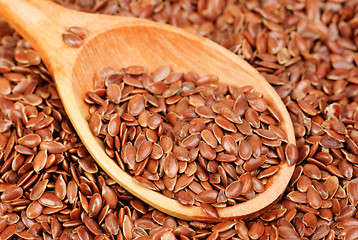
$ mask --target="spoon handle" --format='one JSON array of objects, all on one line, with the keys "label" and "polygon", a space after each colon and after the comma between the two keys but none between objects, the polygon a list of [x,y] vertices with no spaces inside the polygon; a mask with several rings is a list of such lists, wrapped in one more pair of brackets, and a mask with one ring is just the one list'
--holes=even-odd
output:
[{"label": "spoon handle", "polygon": [[[153,24],[152,22],[128,17],[114,16],[107,16],[99,14],[93,14],[85,13],[65,8],[49,0],[0,0],[0,16],[4,18],[21,36],[25,38],[40,55],[43,61],[46,65],[50,73],[54,74],[60,72],[65,68],[72,65],[81,48],[70,47],[63,42],[62,34],[66,32],[66,27],[74,26],[81,27],[87,30],[89,35],[84,41],[84,43],[97,35],[115,27],[121,27],[125,26],[129,27],[141,24],[149,25]],[[58,84],[56,75],[54,77],[57,84]]]},{"label": "spoon handle", "polygon": [[62,39],[62,33],[66,32],[66,26],[71,23],[75,24],[76,20],[79,19],[73,10],[66,9],[51,1],[45,0],[0,0],[0,16],[4,18],[18,32],[30,43],[33,48],[37,50],[51,72],[55,71],[57,67],[61,67],[63,64],[63,59],[68,59],[72,56],[73,58],[79,49],[71,48],[67,47]]}]

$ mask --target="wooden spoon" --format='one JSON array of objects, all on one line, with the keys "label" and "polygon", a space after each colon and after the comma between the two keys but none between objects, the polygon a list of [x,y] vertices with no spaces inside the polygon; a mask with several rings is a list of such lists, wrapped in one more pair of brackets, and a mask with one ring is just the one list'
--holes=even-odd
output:
[{"label": "wooden spoon", "polygon": [[[193,71],[201,75],[213,74],[219,76],[221,82],[238,86],[253,85],[257,91],[262,92],[270,106],[275,110],[283,128],[287,135],[290,143],[295,143],[294,130],[288,113],[280,98],[275,91],[255,69],[232,52],[207,39],[175,27],[146,20],[132,18],[82,13],[67,9],[47,0],[0,0],[0,15],[14,27],[32,46],[41,56],[43,61],[52,75],[63,104],[70,119],[78,134],[92,156],[105,171],[124,188],[134,195],[150,205],[170,215],[187,220],[216,221],[220,220],[209,216],[199,207],[194,207],[183,206],[175,200],[170,199],[159,193],[150,190],[136,183],[131,176],[119,168],[115,162],[106,155],[103,143],[90,132],[87,121],[89,115],[87,106],[83,100],[87,92],[94,89],[96,72],[108,67],[119,68],[134,65],[140,65],[145,67],[150,71],[164,65],[170,65],[174,71],[184,72]],[[252,200],[232,206],[217,209],[220,219],[227,219],[236,218],[247,219],[255,217],[264,211],[268,210],[283,193],[293,173],[294,168],[282,163],[279,171],[267,184],[268,188]],[[88,30],[88,35],[80,48],[69,47],[62,39],[62,35],[68,26],[77,26]]]}]

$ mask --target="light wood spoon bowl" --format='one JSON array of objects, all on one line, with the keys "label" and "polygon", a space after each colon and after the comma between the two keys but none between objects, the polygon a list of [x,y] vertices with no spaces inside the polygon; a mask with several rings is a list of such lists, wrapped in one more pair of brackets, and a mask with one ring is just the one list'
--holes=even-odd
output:
[{"label": "light wood spoon bowl", "polygon": [[[106,155],[103,143],[91,133],[87,121],[89,115],[88,108],[84,101],[87,92],[95,89],[94,77],[96,72],[110,66],[116,69],[133,65],[141,65],[152,71],[161,66],[169,64],[175,72],[184,72],[193,71],[202,76],[210,74],[217,75],[221,82],[238,86],[253,85],[257,91],[263,93],[267,102],[277,112],[283,129],[286,133],[290,143],[295,143],[294,130],[288,113],[280,98],[272,87],[268,83],[252,66],[230,51],[207,39],[175,27],[146,20],[132,18],[82,13],[67,9],[47,0],[0,0],[0,15],[14,27],[32,46],[41,56],[43,61],[52,75],[63,104],[72,124],[91,155],[104,170],[125,189],[148,204],[170,215],[186,220],[219,221],[210,217],[199,207],[193,207],[183,206],[175,200],[141,186],[133,180],[132,176],[121,170],[115,162]],[[234,218],[247,219],[252,218],[269,209],[281,196],[288,184],[295,168],[281,162],[279,171],[268,183],[268,188],[253,199],[233,206],[217,209],[221,219],[230,219]],[[66,32],[65,27],[76,26],[86,29],[89,34],[80,48],[69,47],[62,41],[62,34]]]}]

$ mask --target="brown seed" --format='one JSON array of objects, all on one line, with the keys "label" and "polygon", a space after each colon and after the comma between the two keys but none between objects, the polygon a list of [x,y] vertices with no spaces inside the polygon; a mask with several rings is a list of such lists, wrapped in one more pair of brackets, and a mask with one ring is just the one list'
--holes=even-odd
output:
[{"label": "brown seed", "polygon": [[195,112],[199,115],[205,118],[214,118],[216,116],[213,110],[206,106],[199,106],[195,108]]},{"label": "brown seed", "polygon": [[290,166],[292,166],[297,162],[299,155],[298,150],[294,144],[288,143],[285,149],[285,154],[287,161]]},{"label": "brown seed", "polygon": [[166,175],[170,178],[175,178],[178,172],[178,162],[174,154],[172,153],[168,153],[166,159],[165,157],[164,167],[164,171]]},{"label": "brown seed", "polygon": [[113,137],[117,135],[118,135],[118,134],[120,130],[120,126],[121,122],[120,117],[118,114],[115,114],[111,119],[108,125],[108,134]]},{"label": "brown seed", "polygon": [[42,100],[43,99],[39,96],[35,94],[27,94],[23,96],[23,99],[25,102],[34,106],[37,106],[41,104]]},{"label": "brown seed", "polygon": [[134,66],[130,66],[123,69],[123,71],[131,75],[141,75],[145,73],[145,71],[144,67],[140,66],[132,65]]},{"label": "brown seed", "polygon": [[82,226],[78,227],[77,230],[77,234],[79,238],[79,239],[83,240],[81,239],[85,240],[89,240],[93,238],[92,236],[83,224]]},{"label": "brown seed", "polygon": [[315,227],[317,223],[317,218],[315,214],[309,212],[307,213],[303,216],[302,221],[307,227]]},{"label": "brown seed", "polygon": [[12,122],[10,121],[4,120],[0,120],[0,133],[3,133],[9,130],[12,124]]},{"label": "brown seed", "polygon": [[219,236],[219,232],[215,232],[215,231],[211,233],[206,239],[211,240],[216,240]]},{"label": "brown seed", "polygon": [[102,125],[101,117],[98,113],[94,113],[94,114],[90,116],[89,123],[89,127],[94,136],[98,136],[100,132]]},{"label": "brown seed", "polygon": [[72,47],[79,48],[82,44],[82,40],[77,34],[71,33],[63,33],[62,36],[63,41],[69,46]]},{"label": "brown seed", "polygon": [[342,148],[343,146],[343,144],[336,139],[329,136],[323,136],[320,140],[320,145],[324,146],[323,147],[336,149],[337,148]]},{"label": "brown seed", "polygon": [[9,95],[11,92],[11,87],[10,83],[8,79],[3,77],[0,77],[0,94],[5,95]]},{"label": "brown seed", "polygon": [[87,36],[88,32],[87,30],[81,27],[75,26],[68,26],[70,27],[66,27],[66,31],[70,33],[76,34],[77,35],[82,39],[83,39]]},{"label": "brown seed", "polygon": [[349,200],[350,203],[354,206],[356,206],[358,203],[358,183],[352,181],[348,183],[346,191],[347,192],[347,196]]},{"label": "brown seed", "polygon": [[41,214],[43,210],[43,206],[37,201],[33,201],[27,208],[26,212],[26,216],[30,219],[33,219],[41,215]]},{"label": "brown seed", "polygon": [[247,142],[251,145],[252,149],[252,153],[254,157],[259,157],[261,154],[262,143],[261,138],[256,135],[252,135],[247,138]]},{"label": "brown seed", "polygon": [[221,143],[223,147],[228,154],[236,155],[238,152],[237,144],[236,143],[233,137],[229,135],[226,135],[222,137]]},{"label": "brown seed", "polygon": [[153,148],[150,156],[151,158],[156,160],[160,159],[163,155],[163,150],[159,144],[155,143],[154,145],[153,143]]},{"label": "brown seed", "polygon": [[255,192],[259,193],[264,191],[265,189],[263,183],[261,181],[254,177],[252,177],[252,187]]},{"label": "brown seed", "polygon": [[1,232],[7,227],[8,223],[8,217],[7,215],[5,216],[0,216],[0,232]]},{"label": "brown seed", "polygon": [[39,199],[46,190],[47,186],[49,180],[46,179],[46,180],[39,181],[33,188],[31,192],[30,193],[30,197],[29,195],[30,200],[34,201]]},{"label": "brown seed", "polygon": [[221,113],[224,118],[225,118],[231,122],[240,124],[241,122],[242,124],[242,121],[239,115],[233,110],[229,108],[224,108]]},{"label": "brown seed", "polygon": [[317,166],[312,164],[305,164],[303,168],[303,173],[307,176],[313,179],[315,179],[319,180],[321,177],[321,173]]},{"label": "brown seed", "polygon": [[133,223],[129,217],[128,215],[124,215],[123,224],[123,236],[127,239],[132,239],[132,231],[134,227]]},{"label": "brown seed", "polygon": [[231,155],[223,153],[219,153],[218,155],[217,153],[217,157],[216,160],[220,162],[233,162],[237,160],[237,157],[235,155]]},{"label": "brown seed", "polygon": [[277,139],[277,135],[273,132],[269,130],[265,129],[257,129],[253,131],[259,135],[259,136],[269,140],[275,140]]},{"label": "brown seed", "polygon": [[299,203],[307,203],[307,194],[302,192],[297,191],[293,191],[291,192],[287,195],[288,199],[289,199],[294,202]]},{"label": "brown seed", "polygon": [[33,161],[33,167],[36,172],[38,172],[42,170],[45,166],[47,162],[47,151],[46,149],[38,152]]},{"label": "brown seed", "polygon": [[195,200],[200,201],[198,202],[208,203],[212,203],[216,202],[217,196],[218,196],[218,192],[214,190],[205,190],[196,195]]},{"label": "brown seed", "polygon": [[164,93],[168,88],[167,84],[163,82],[159,81],[161,82],[154,82],[150,83],[147,87],[148,91],[149,91],[154,94],[160,95]]},{"label": "brown seed", "polygon": [[264,226],[262,222],[263,221],[257,220],[252,226],[249,230],[248,234],[251,239],[258,239],[263,235],[264,231]]},{"label": "brown seed", "polygon": [[245,113],[245,118],[248,123],[253,127],[255,128],[259,128],[260,126],[260,114],[259,116],[258,112],[251,108],[248,108],[246,112]]},{"label": "brown seed", "polygon": [[154,130],[156,129],[162,124],[163,120],[159,115],[155,114],[152,116],[151,116],[148,122],[149,129],[150,128]]},{"label": "brown seed", "polygon": [[272,166],[268,168],[263,170],[262,173],[261,171],[257,177],[258,179],[267,178],[272,176],[278,172],[279,171],[279,167],[277,166]]},{"label": "brown seed", "polygon": [[240,94],[237,98],[234,105],[234,110],[240,115],[238,116],[243,116],[248,107],[248,103],[245,95],[244,94]]},{"label": "brown seed", "polygon": [[138,123],[143,127],[147,127],[148,125],[149,120],[151,116],[150,112],[145,110],[141,112],[138,117]]},{"label": "brown seed", "polygon": [[70,181],[67,185],[67,189],[66,194],[67,192],[67,197],[68,201],[72,204],[74,203],[76,198],[77,198],[78,191],[78,187],[76,183],[74,181]]},{"label": "brown seed", "polygon": [[340,171],[336,166],[332,165],[328,165],[327,168],[328,171],[333,174],[341,178],[345,178],[344,177]]},{"label": "brown seed", "polygon": [[308,177],[304,175],[301,175],[296,184],[297,188],[300,192],[306,192],[309,186],[312,185],[312,180]]},{"label": "brown seed", "polygon": [[229,230],[236,224],[235,221],[227,220],[225,221],[224,221],[215,225],[216,226],[213,226],[211,230],[215,232],[224,232]]},{"label": "brown seed", "polygon": [[136,162],[140,162],[147,158],[151,153],[153,148],[153,146],[152,142],[148,141],[145,141],[140,145],[138,150],[136,154]]},{"label": "brown seed", "polygon": [[136,169],[136,157],[137,153],[136,152],[136,148],[133,146],[129,144],[125,145],[125,146],[123,150],[124,154],[123,161],[127,163],[129,166],[129,168],[133,170]]},{"label": "brown seed", "polygon": [[111,188],[106,185],[105,184],[102,188],[102,197],[104,201],[110,208],[114,209],[116,207],[118,199],[116,194],[115,193]]},{"label": "brown seed", "polygon": [[109,213],[105,220],[105,223],[106,227],[109,231],[111,233],[114,235],[117,235],[119,230],[119,221],[118,217],[114,214],[113,213]]},{"label": "brown seed", "polygon": [[64,200],[66,196],[66,183],[61,174],[57,179],[55,185],[54,194],[55,192],[55,194],[60,200]]},{"label": "brown seed", "polygon": [[35,134],[30,134],[18,139],[18,143],[24,146],[31,148],[35,147],[39,145],[41,141],[41,137],[39,135]]},{"label": "brown seed", "polygon": [[178,160],[185,161],[190,161],[190,155],[189,151],[185,148],[180,146],[175,146],[173,150],[173,152],[175,156]]},{"label": "brown seed", "polygon": [[211,204],[203,203],[201,206],[204,212],[208,214],[211,217],[217,219],[219,218],[219,216],[215,208],[210,205]]},{"label": "brown seed", "polygon": [[239,155],[242,159],[246,160],[250,159],[251,155],[252,155],[253,149],[250,143],[249,143],[245,140],[241,140],[239,143]]},{"label": "brown seed", "polygon": [[234,198],[238,197],[241,193],[243,188],[243,182],[240,180],[236,181],[235,181],[228,185],[225,190],[225,193],[228,198]]},{"label": "brown seed", "polygon": [[129,100],[128,105],[128,113],[133,116],[137,116],[144,110],[145,106],[145,101],[142,95],[136,94],[138,95],[135,95]]},{"label": "brown seed", "polygon": [[200,133],[197,133],[190,135],[186,138],[182,140],[181,145],[183,147],[188,149],[192,149],[196,147],[199,143],[200,139]]},{"label": "brown seed", "polygon": [[317,111],[315,107],[307,102],[301,99],[302,100],[298,100],[297,102],[300,107],[303,111],[309,115],[314,116],[317,114]]},{"label": "brown seed", "polygon": [[154,82],[157,82],[162,81],[168,77],[171,71],[171,68],[168,66],[162,66],[157,69],[152,73]]},{"label": "brown seed", "polygon": [[64,145],[62,143],[54,141],[45,141],[47,142],[42,142],[40,145],[40,149],[43,150],[47,150],[49,153],[58,154],[63,152],[67,150],[66,149]]},{"label": "brown seed", "polygon": [[17,225],[13,224],[14,225],[10,225],[6,228],[0,233],[0,239],[4,239],[5,240],[10,238],[10,237],[14,235],[17,229]]},{"label": "brown seed", "polygon": [[193,181],[194,177],[194,175],[189,176],[185,174],[182,174],[178,179],[176,184],[175,187],[174,192],[178,192],[180,190],[185,188]]},{"label": "brown seed", "polygon": [[128,77],[124,76],[123,79],[122,79],[125,84],[131,86],[139,88],[143,88],[143,85],[141,81],[137,79],[132,77]]},{"label": "brown seed", "polygon": [[[168,191],[172,192],[173,191],[177,180],[177,176],[176,176],[172,178],[171,178],[166,175],[164,175],[162,180],[164,185]],[[170,193],[170,197],[173,198],[172,193]],[[157,180],[156,178],[155,180]]]},{"label": "brown seed", "polygon": [[181,89],[181,82],[176,82],[172,84],[171,84],[169,88],[162,94],[163,98],[169,98],[177,94]]},{"label": "brown seed", "polygon": [[259,156],[261,157],[255,158],[252,157],[243,164],[243,169],[249,172],[253,171],[258,168],[264,163],[265,159],[266,158]]},{"label": "brown seed", "polygon": [[94,159],[91,157],[86,157],[84,158],[80,158],[78,161],[79,165],[85,172],[95,174],[93,173],[97,173],[98,169],[97,165],[94,163]]},{"label": "brown seed", "polygon": [[190,206],[194,204],[195,200],[194,196],[190,194],[189,193],[182,190],[181,190],[175,193],[175,199],[179,202],[184,205],[186,205]]},{"label": "brown seed", "polygon": [[262,98],[254,97],[256,98],[248,99],[248,102],[252,108],[259,112],[264,112],[268,107],[266,101]]},{"label": "brown seed", "polygon": [[319,194],[315,188],[312,185],[308,187],[307,192],[307,200],[310,206],[315,209],[319,209],[320,208],[322,204],[322,200]]},{"label": "brown seed", "polygon": [[53,238],[57,238],[61,236],[62,232],[62,225],[58,219],[54,218],[52,218],[51,221],[51,233]]},{"label": "brown seed", "polygon": [[88,214],[83,214],[83,221],[88,230],[94,234],[94,235],[98,235],[102,233],[102,231],[101,229],[95,220],[87,215]]},{"label": "brown seed", "polygon": [[22,239],[28,239],[28,240],[32,239],[36,239],[36,238],[33,234],[26,232],[16,232],[15,234]]},{"label": "brown seed", "polygon": [[288,226],[282,226],[278,227],[278,232],[279,236],[283,238],[284,239],[288,239],[297,240],[301,239],[298,234],[292,227]]},{"label": "brown seed", "polygon": [[135,176],[134,179],[135,179],[137,183],[141,184],[143,186],[155,191],[158,191],[158,187],[152,182],[145,178],[140,176]]},{"label": "brown seed", "polygon": [[235,125],[225,118],[221,116],[217,116],[215,119],[215,123],[223,129],[230,132],[237,132],[237,127],[236,129]]},{"label": "brown seed", "polygon": [[173,141],[167,136],[161,136],[160,139],[160,145],[164,153],[168,153],[172,151],[173,147]]},{"label": "brown seed", "polygon": [[89,213],[89,217],[96,217],[100,212],[102,208],[102,198],[100,194],[98,193],[96,193],[91,196],[88,209],[89,210],[88,215]]},{"label": "brown seed", "polygon": [[80,190],[79,195],[79,203],[80,201],[82,208],[86,211],[84,212],[88,212],[89,204],[87,199],[85,195],[84,194],[84,193],[89,194],[85,192],[87,191],[83,191],[81,185],[82,185],[84,184],[80,184],[79,187]]},{"label": "brown seed", "polygon": [[236,125],[238,129],[242,134],[247,135],[252,135],[252,129],[248,122],[244,119],[242,119],[242,123],[240,124],[238,124]]},{"label": "brown seed", "polygon": [[213,132],[207,129],[205,129],[201,132],[201,136],[203,140],[213,148],[216,148],[217,146],[217,141],[213,133],[211,133]]},{"label": "brown seed", "polygon": [[63,207],[63,203],[62,203],[61,199],[60,199],[54,194],[50,192],[45,192],[40,198],[38,201],[41,205],[52,208],[61,208]]},{"label": "brown seed", "polygon": [[31,155],[33,154],[33,150],[27,147],[21,145],[17,145],[14,147],[17,152],[24,155]]},{"label": "brown seed", "polygon": [[199,151],[201,155],[202,156],[207,159],[210,160],[214,160],[216,156],[216,153],[215,149],[211,148],[208,144],[202,141],[200,141],[199,146]]},{"label": "brown seed", "polygon": [[252,183],[252,178],[251,174],[249,174],[248,172],[244,174],[240,177],[240,181],[242,181],[243,185],[241,192],[242,195],[245,195],[249,193],[252,189],[253,184]]},{"label": "brown seed", "polygon": [[337,177],[335,176],[330,176],[324,183],[324,185],[326,188],[328,192],[328,198],[330,199],[334,196],[338,189],[339,185],[339,181]]},{"label": "brown seed", "polygon": [[324,225],[324,224],[320,226],[319,226],[315,232],[312,236],[311,239],[316,240],[321,239],[328,235],[329,231],[330,231],[330,227],[328,225]]},{"label": "brown seed", "polygon": [[22,197],[23,193],[23,189],[20,187],[13,185],[8,187],[7,187],[3,193],[1,195],[0,199],[5,202],[10,202],[18,199]]}]

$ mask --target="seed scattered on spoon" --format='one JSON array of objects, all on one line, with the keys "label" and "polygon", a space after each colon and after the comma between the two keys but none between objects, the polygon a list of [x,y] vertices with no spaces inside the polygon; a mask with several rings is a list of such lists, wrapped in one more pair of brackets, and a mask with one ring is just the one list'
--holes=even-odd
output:
[{"label": "seed scattered on spoon", "polygon": [[[287,138],[278,125],[279,121],[268,109],[268,105],[261,94],[247,86],[240,88],[220,84],[218,77],[209,75],[200,77],[194,73],[174,73],[169,66],[163,66],[149,74],[143,66],[130,66],[118,71],[111,69],[109,74],[103,79],[103,85],[88,94],[85,98],[85,102],[91,105],[90,110],[89,126],[94,135],[104,140],[107,154],[116,160],[121,168],[134,176],[137,182],[153,190],[160,191],[170,198],[174,198],[184,205],[206,206],[206,211],[210,214],[218,207],[223,207],[246,201],[253,198],[263,190],[269,178],[275,175],[278,169],[277,165],[284,159],[291,165],[297,161],[298,152],[294,144],[287,144]],[[268,122],[260,120],[269,118],[274,119]],[[283,155],[278,153],[285,148]],[[210,204],[210,208],[204,204]]]},{"label": "seed scattered on spoon", "polygon": [[62,38],[63,40],[67,45],[71,47],[78,48],[83,44],[83,41],[86,37],[88,33],[86,29],[76,26],[69,26],[71,27],[66,27],[66,31],[68,32],[62,34]]}]

